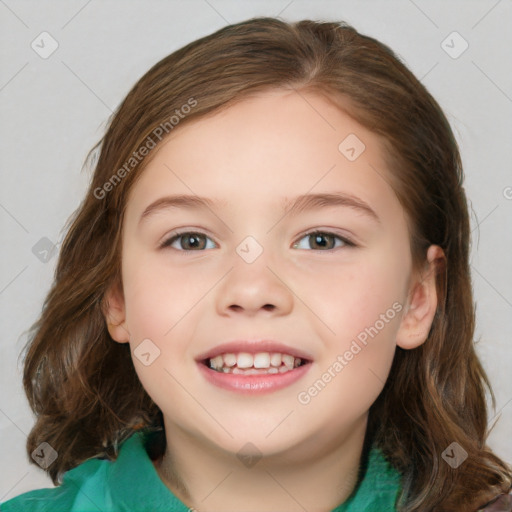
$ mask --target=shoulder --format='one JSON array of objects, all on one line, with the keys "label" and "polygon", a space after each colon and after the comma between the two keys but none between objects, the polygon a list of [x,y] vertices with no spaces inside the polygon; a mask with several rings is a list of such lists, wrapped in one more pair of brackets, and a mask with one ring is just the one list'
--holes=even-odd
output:
[{"label": "shoulder", "polygon": [[147,450],[147,442],[152,439],[151,433],[141,431],[135,433],[119,445],[118,457],[114,460],[95,458],[89,459],[64,474],[61,486],[53,488],[35,490],[19,495],[0,505],[0,512],[111,512],[123,510],[129,510],[133,512],[167,512],[171,510],[178,512],[187,512],[187,507],[175,497],[160,479]]},{"label": "shoulder", "polygon": [[100,459],[90,459],[65,473],[61,485],[53,488],[38,489],[21,494],[1,504],[0,505],[0,512],[72,512],[80,510],[80,512],[97,512],[106,510],[105,505],[105,477],[110,461]]}]

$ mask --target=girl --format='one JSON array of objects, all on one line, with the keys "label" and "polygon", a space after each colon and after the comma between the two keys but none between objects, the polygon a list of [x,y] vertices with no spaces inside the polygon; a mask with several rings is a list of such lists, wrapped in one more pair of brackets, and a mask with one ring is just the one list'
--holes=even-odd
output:
[{"label": "girl", "polygon": [[24,384],[29,402],[38,418],[27,440],[27,453],[50,475],[57,487],[28,492],[3,503],[1,511],[274,511],[455,511],[510,510],[511,468],[485,445],[488,432],[484,388],[494,394],[473,347],[474,315],[469,264],[469,222],[460,156],[452,131],[438,104],[388,47],[345,24],[258,18],[226,27],[179,50],[160,61],[135,85],[115,114],[101,144],[92,182],[63,243],[54,282],[25,353]]}]

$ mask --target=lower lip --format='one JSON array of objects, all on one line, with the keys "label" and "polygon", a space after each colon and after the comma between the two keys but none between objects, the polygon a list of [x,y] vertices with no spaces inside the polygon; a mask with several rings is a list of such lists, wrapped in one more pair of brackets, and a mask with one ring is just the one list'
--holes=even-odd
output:
[{"label": "lower lip", "polygon": [[214,385],[220,388],[244,394],[261,394],[270,393],[286,387],[294,383],[304,376],[309,370],[311,363],[308,363],[283,373],[256,375],[245,375],[219,372],[211,369],[203,363],[198,363],[200,370],[208,381]]}]

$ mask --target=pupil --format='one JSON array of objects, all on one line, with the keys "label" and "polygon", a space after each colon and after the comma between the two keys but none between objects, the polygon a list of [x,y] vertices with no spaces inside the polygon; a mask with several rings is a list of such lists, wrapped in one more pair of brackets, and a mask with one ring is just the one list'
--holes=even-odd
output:
[{"label": "pupil", "polygon": [[328,235],[317,234],[315,235],[311,235],[313,238],[314,239],[314,243],[320,246],[321,247],[325,247],[326,245],[326,243],[318,243],[319,240],[328,238]]},{"label": "pupil", "polygon": [[185,238],[186,241],[192,241],[194,242],[190,243],[185,242],[185,245],[191,246],[193,248],[197,248],[198,238],[198,236],[194,235],[187,235]]}]

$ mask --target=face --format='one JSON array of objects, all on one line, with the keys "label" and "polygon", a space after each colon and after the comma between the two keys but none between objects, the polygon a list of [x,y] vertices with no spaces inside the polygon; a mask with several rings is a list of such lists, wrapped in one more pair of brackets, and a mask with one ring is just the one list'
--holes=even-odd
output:
[{"label": "face", "polygon": [[[413,281],[408,229],[403,209],[388,182],[380,139],[317,94],[274,90],[243,101],[217,114],[184,125],[169,135],[130,192],[123,228],[122,257],[123,294],[110,296],[110,331],[114,340],[130,343],[134,365],[142,384],[163,413],[167,432],[190,436],[213,449],[234,454],[249,441],[265,456],[288,454],[288,460],[332,448],[363,422],[386,381],[397,344],[409,349],[424,341],[434,311],[421,315],[423,324],[407,316]],[[214,350],[215,354],[234,353],[240,366],[244,366],[244,352],[296,355],[300,367],[252,376],[214,371],[199,361],[220,345],[236,341],[256,342],[249,348],[242,345]],[[295,202],[301,195],[330,194],[330,199]],[[269,365],[266,354],[249,360],[251,365]],[[161,201],[180,195],[192,196],[195,202]],[[266,339],[286,346],[257,345]],[[215,360],[227,368],[230,356]],[[255,389],[236,389],[251,381]],[[207,205],[197,202],[198,196],[209,199]]]}]

